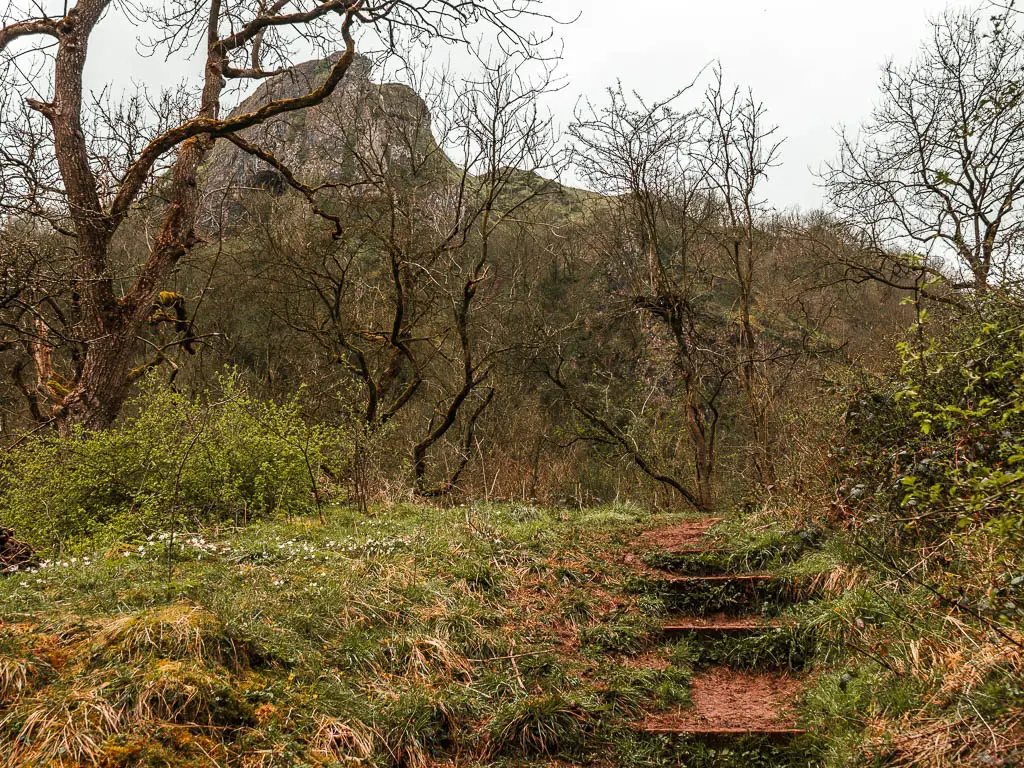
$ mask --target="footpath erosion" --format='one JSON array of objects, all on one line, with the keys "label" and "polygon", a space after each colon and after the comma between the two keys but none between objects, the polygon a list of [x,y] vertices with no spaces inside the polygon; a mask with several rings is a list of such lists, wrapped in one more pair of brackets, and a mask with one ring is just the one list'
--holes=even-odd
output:
[{"label": "footpath erosion", "polygon": [[[713,745],[727,750],[739,744],[760,744],[791,751],[808,732],[801,728],[795,706],[804,685],[799,637],[807,635],[781,616],[798,597],[790,582],[771,573],[748,568],[750,563],[717,544],[709,534],[720,518],[707,518],[682,522],[645,533],[625,560],[637,573],[639,588],[659,594],[668,611],[661,628],[664,642],[683,641],[697,664],[691,683],[691,702],[667,711],[652,711],[636,723],[637,731],[686,744]],[[654,652],[637,659],[637,663],[656,670],[663,662],[664,652]]]}]

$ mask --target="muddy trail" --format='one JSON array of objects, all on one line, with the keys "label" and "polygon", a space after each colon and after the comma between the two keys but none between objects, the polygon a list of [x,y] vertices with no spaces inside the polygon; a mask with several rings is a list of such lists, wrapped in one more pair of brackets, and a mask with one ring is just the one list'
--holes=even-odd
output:
[{"label": "muddy trail", "polygon": [[[700,658],[690,682],[690,702],[674,708],[649,712],[635,724],[639,732],[680,742],[723,745],[756,742],[791,745],[807,733],[799,723],[795,705],[805,684],[801,673],[783,665],[762,662],[742,653],[745,647],[760,647],[786,635],[791,626],[783,619],[774,617],[794,599],[792,592],[771,573],[728,567],[728,552],[708,534],[721,519],[709,518],[688,521],[644,533],[626,560],[663,600],[669,611],[662,624],[663,641],[682,641],[699,650]],[[637,662],[656,666],[661,660],[654,654]]]}]

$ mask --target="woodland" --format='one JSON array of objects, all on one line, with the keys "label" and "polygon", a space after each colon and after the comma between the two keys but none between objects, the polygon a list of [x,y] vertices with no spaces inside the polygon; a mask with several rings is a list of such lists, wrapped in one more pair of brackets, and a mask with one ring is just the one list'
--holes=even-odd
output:
[{"label": "woodland", "polygon": [[[81,0],[14,3],[0,11],[0,759],[13,766],[396,766],[1022,766],[1024,761],[1024,19],[1012,3],[953,8],[935,18],[912,60],[882,63],[874,110],[841,134],[819,173],[827,204],[809,213],[766,198],[765,183],[786,158],[786,132],[759,97],[715,61],[665,95],[618,83],[579,102],[572,123],[561,127],[544,105],[568,84],[559,73],[559,28],[540,0]],[[201,74],[170,89],[90,90],[83,79],[95,30],[115,17],[132,22],[137,48],[159,58],[198,57]],[[762,714],[722,712],[732,695],[778,703]]]}]

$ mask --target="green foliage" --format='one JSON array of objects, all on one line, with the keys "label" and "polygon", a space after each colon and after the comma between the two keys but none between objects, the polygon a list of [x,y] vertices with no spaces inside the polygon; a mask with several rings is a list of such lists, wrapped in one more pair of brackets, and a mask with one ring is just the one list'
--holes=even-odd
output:
[{"label": "green foliage", "polygon": [[784,626],[749,634],[720,637],[701,638],[692,640],[697,657],[702,664],[722,665],[740,669],[773,669],[796,670],[802,669],[814,659],[817,648],[816,638],[812,630],[798,626]]},{"label": "green foliage", "polygon": [[152,386],[132,404],[135,414],[113,429],[94,432],[78,430],[67,436],[50,435],[29,443],[8,455],[0,473],[0,519],[36,546],[58,547],[89,537],[124,538],[212,523],[242,523],[276,516],[314,511],[320,500],[321,469],[333,462],[349,441],[344,431],[305,425],[297,398],[282,404],[258,400],[225,376],[218,393],[192,398],[167,388]]},{"label": "green foliage", "polygon": [[850,439],[844,466],[851,476],[842,488],[853,506],[870,495],[875,511],[905,531],[929,538],[984,522],[1024,542],[1024,517],[1018,513],[1024,506],[1024,342],[1024,313],[1012,304],[993,298],[979,299],[970,313],[945,319],[949,329],[928,341],[924,349],[917,340],[900,344],[902,366],[899,375],[859,394],[845,415]]},{"label": "green foliage", "polygon": [[[829,729],[828,765],[988,764],[995,743],[1011,732],[1024,707],[1019,697],[1022,664],[1021,647],[1024,528],[1024,316],[1017,295],[962,296],[965,306],[928,318],[899,345],[899,367],[887,375],[858,388],[845,413],[845,435],[833,450],[838,490],[836,502],[844,528],[828,551],[811,556],[834,561],[836,573],[830,598],[807,606],[802,616],[829,645],[826,653],[835,666],[816,678],[805,700],[805,715],[814,726]],[[940,728],[952,735],[948,740],[932,738]]]}]

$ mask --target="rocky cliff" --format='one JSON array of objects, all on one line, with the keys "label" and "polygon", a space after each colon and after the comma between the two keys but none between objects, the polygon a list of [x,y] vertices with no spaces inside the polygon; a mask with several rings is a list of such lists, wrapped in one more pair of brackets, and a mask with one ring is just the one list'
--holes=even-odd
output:
[{"label": "rocky cliff", "polygon": [[[371,61],[358,55],[346,76],[329,98],[317,106],[280,115],[240,133],[245,140],[273,154],[305,184],[325,187],[324,193],[334,198],[371,198],[386,193],[382,180],[423,181],[458,177],[456,166],[438,146],[431,130],[431,117],[424,100],[405,84],[373,82]],[[217,142],[204,167],[202,187],[205,202],[201,228],[209,232],[217,228],[217,223],[233,226],[249,218],[255,202],[284,193],[288,186],[281,174],[266,162],[223,139]],[[305,62],[264,82],[229,114],[235,115],[253,111],[269,101],[300,96],[323,82],[340,53],[327,58]],[[531,190],[545,188],[544,200],[564,214],[577,209],[589,193],[552,183],[530,172],[512,172],[502,197],[515,203]]]},{"label": "rocky cliff", "polygon": [[[359,55],[345,77],[329,98],[315,107],[279,115],[240,133],[245,140],[273,154],[303,182],[312,185],[337,185],[336,190],[340,195],[392,170],[396,164],[409,167],[411,158],[441,154],[431,133],[429,112],[423,100],[409,87],[395,83],[379,84],[371,80],[372,63]],[[243,202],[246,194],[258,189],[279,195],[287,186],[279,173],[267,163],[222,139],[216,143],[205,165],[202,189],[210,207],[221,208],[226,197],[232,204],[229,209]],[[267,102],[302,95],[323,82],[340,53],[327,58],[305,62],[264,82],[229,114],[235,115],[253,111]]]}]

